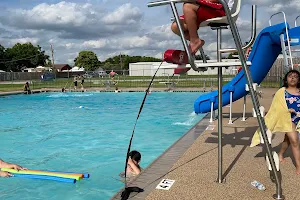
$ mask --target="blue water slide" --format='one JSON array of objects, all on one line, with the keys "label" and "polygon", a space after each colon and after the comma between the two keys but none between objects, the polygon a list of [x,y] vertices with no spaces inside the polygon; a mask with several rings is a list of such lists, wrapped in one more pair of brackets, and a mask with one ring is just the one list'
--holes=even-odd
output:
[{"label": "blue water slide", "polygon": [[[251,53],[248,59],[253,64],[249,67],[253,81],[253,82],[259,84],[261,83],[267,74],[280,53],[281,53],[280,35],[285,34],[285,30],[286,26],[284,22],[276,25],[265,28],[261,32],[257,37],[252,49]],[[224,106],[230,104],[230,92],[233,91],[233,101],[240,99],[248,93],[245,88],[247,81],[244,71],[245,70],[241,70],[229,83],[223,86],[222,91],[222,105]],[[218,107],[218,91],[216,90],[202,95],[195,101],[194,106],[195,113],[205,113],[210,112],[211,106],[211,102],[214,102],[213,107],[215,111]]]}]

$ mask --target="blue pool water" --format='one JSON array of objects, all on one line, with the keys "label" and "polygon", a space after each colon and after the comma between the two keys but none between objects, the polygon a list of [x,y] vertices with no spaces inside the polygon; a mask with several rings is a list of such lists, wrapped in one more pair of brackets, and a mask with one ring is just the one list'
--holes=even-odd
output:
[{"label": "blue pool water", "polygon": [[[132,130],[144,93],[127,93],[46,93],[31,95],[16,95],[0,97],[0,158],[6,161],[14,162],[31,169],[82,172],[89,172],[92,177],[80,181],[75,184],[20,178],[0,178],[0,199],[11,200],[34,200],[47,199],[56,200],[60,199],[67,200],[80,200],[109,199],[123,186],[118,175],[124,168],[124,163],[127,149]],[[203,117],[193,114],[193,103],[200,93],[151,93],[148,97],[142,113],[138,122],[132,148],[138,150],[142,153],[141,167],[145,168]]]}]

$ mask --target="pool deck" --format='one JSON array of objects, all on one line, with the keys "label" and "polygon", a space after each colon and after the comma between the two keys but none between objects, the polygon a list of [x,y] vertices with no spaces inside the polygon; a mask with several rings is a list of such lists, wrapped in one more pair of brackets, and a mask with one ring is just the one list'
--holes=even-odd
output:
[{"label": "pool deck", "polygon": [[[258,126],[256,118],[253,118],[251,113],[252,105],[251,99],[248,95],[247,100],[247,118],[245,122],[241,121],[242,117],[243,99],[236,101],[233,105],[233,124],[228,125],[228,118],[229,108],[224,106],[223,125],[223,175],[225,178],[225,183],[220,184],[216,183],[217,177],[218,156],[217,121],[213,121],[214,130],[205,130],[210,123],[208,121],[208,116],[202,120],[142,172],[129,186],[136,186],[144,189],[143,193],[132,193],[129,199],[164,200],[184,199],[188,200],[209,199],[228,199],[232,200],[249,199],[273,199],[272,196],[276,192],[275,184],[270,181],[269,174],[261,147],[249,148],[252,136]],[[300,195],[300,191],[298,187],[300,176],[296,176],[294,162],[291,158],[292,154],[290,148],[286,154],[285,162],[280,167],[283,181],[282,185],[283,193],[287,199],[299,199]],[[272,100],[272,96],[278,89],[262,89],[264,98],[260,99],[260,104],[268,110]],[[176,180],[170,190],[161,190],[155,189],[162,179]],[[272,144],[274,150],[278,152],[284,135],[282,134],[275,134]],[[261,191],[253,187],[250,182],[254,180],[260,181],[266,187],[266,191]],[[112,199],[120,199],[120,193],[117,193]]]}]

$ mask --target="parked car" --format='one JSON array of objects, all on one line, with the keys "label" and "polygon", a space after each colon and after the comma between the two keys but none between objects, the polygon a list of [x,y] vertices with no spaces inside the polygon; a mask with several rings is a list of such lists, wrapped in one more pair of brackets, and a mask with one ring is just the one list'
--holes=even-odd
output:
[{"label": "parked car", "polygon": [[108,76],[108,74],[104,71],[98,71],[98,76],[101,77]]},{"label": "parked car", "polygon": [[98,74],[92,71],[91,72],[87,72],[82,76],[87,79],[95,77],[99,77],[96,75]]},{"label": "parked car", "polygon": [[44,72],[46,73],[41,74],[40,79],[42,81],[53,81],[55,78],[55,74],[51,73]]}]

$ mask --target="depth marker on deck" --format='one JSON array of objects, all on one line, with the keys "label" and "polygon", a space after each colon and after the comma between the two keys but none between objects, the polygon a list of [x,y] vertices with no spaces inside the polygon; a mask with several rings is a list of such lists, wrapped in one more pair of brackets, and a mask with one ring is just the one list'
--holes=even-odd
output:
[{"label": "depth marker on deck", "polygon": [[156,189],[167,190],[169,190],[172,186],[174,184],[175,180],[165,179],[164,179],[157,185]]}]

